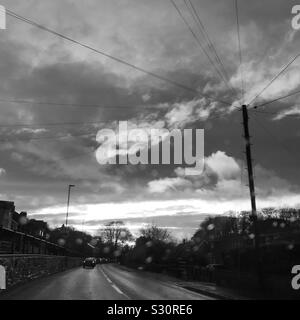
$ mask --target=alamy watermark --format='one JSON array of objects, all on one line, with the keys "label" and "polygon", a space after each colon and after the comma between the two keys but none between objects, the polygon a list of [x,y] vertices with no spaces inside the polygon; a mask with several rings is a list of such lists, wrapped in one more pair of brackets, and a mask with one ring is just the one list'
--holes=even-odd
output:
[{"label": "alamy watermark", "polygon": [[296,5],[292,7],[292,11],[290,12],[295,16],[292,19],[291,23],[293,28],[293,29],[298,30],[300,29],[300,5]]},{"label": "alamy watermark", "polygon": [[98,163],[102,165],[109,164],[115,164],[124,165],[129,164],[136,165],[140,164],[145,165],[149,164],[154,165],[165,164],[184,165],[185,175],[198,175],[202,174],[204,167],[204,129],[172,129],[174,130],[151,128],[137,128],[129,129],[128,121],[120,121],[118,124],[118,132],[111,129],[101,129],[98,133],[96,139],[100,145],[96,152],[96,156]]},{"label": "alamy watermark", "polygon": [[6,28],[6,10],[4,6],[0,5],[0,30],[5,30]]},{"label": "alamy watermark", "polygon": [[299,290],[300,288],[300,265],[295,265],[294,267],[293,265],[292,271],[291,271],[293,275],[295,275],[292,279],[291,285],[294,290]]}]

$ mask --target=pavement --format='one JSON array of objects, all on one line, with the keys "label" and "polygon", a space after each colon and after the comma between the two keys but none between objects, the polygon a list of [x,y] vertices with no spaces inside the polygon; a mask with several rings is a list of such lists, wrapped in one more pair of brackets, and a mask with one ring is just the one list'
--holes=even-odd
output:
[{"label": "pavement", "polygon": [[122,267],[114,264],[107,264],[103,265],[98,265],[93,269],[76,268],[39,279],[34,280],[0,294],[0,300],[133,300],[213,300],[217,298],[203,292],[197,292],[188,290],[181,284],[167,278],[160,277],[156,274]]},{"label": "pavement", "polygon": [[145,271],[141,271],[128,268],[123,266],[119,266],[119,269],[129,272],[139,272],[145,278],[150,277],[148,278],[153,278],[157,281],[162,281],[194,292],[208,296],[215,299],[222,300],[251,300],[254,298],[250,298],[250,294],[246,296],[246,295],[241,294],[236,290],[224,287],[218,286],[212,283],[201,282],[195,281],[184,281],[177,278],[166,275],[165,274],[155,273]]},{"label": "pavement", "polygon": [[218,286],[214,284],[209,283],[187,282],[177,282],[176,284],[181,287],[198,293],[205,294],[213,298],[220,300],[250,300],[254,299],[247,296],[242,295],[235,290]]}]

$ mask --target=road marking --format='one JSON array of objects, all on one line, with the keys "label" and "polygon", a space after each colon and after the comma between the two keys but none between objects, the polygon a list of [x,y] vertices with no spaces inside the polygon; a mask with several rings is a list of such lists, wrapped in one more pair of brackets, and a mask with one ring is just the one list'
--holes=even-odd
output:
[{"label": "road marking", "polygon": [[130,300],[130,298],[115,285],[105,273],[103,269],[102,268],[101,266],[100,269],[102,273],[105,278],[118,293],[123,295],[128,299]]},{"label": "road marking", "polygon": [[112,287],[120,294],[125,295],[115,284],[112,284]]},{"label": "road marking", "polygon": [[102,268],[100,266],[100,269],[103,275],[107,281],[111,284],[113,283],[109,278],[104,272]]}]

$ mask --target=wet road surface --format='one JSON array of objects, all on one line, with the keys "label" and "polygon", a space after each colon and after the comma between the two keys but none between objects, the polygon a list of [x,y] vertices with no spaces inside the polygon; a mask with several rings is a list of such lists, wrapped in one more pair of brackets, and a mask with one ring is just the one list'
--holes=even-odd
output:
[{"label": "wet road surface", "polygon": [[0,299],[9,300],[107,300],[129,300],[133,299],[142,300],[162,300],[166,299],[177,300],[205,300],[212,299],[203,295],[191,292],[166,281],[161,281],[154,275],[120,267],[117,265],[107,264],[105,265],[98,265],[93,269],[89,269],[77,268],[43,278],[35,280],[14,289],[0,296]]}]

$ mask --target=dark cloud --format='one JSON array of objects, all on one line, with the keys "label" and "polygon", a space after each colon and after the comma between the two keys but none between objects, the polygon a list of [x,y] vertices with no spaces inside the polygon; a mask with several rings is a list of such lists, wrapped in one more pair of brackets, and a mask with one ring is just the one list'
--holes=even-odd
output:
[{"label": "dark cloud", "polygon": [[[109,202],[180,199],[201,198],[206,201],[244,201],[247,197],[241,187],[246,181],[243,140],[240,112],[221,103],[208,107],[208,100],[195,106],[192,113],[187,112],[195,100],[200,102],[202,91],[216,99],[239,103],[240,78],[234,6],[222,0],[194,2],[223,61],[232,85],[239,92],[230,91],[222,84],[169,1],[89,1],[85,4],[79,1],[33,1],[29,4],[18,0],[3,1],[3,5],[54,29],[188,87],[200,91],[196,93],[143,74],[58,38],[9,18],[7,30],[0,35],[0,98],[82,105],[78,107],[17,103],[0,101],[1,117],[0,167],[6,171],[0,177],[2,186],[1,197],[16,201],[19,208],[36,212],[44,208],[65,205],[66,187],[71,182],[77,186],[73,203],[79,205]],[[175,166],[101,166],[96,162],[94,151],[99,145],[95,140],[99,128],[116,128],[116,121],[126,119],[144,126],[156,126],[161,121],[166,127],[205,128],[205,154],[208,159],[224,153],[227,161],[238,165],[241,175],[227,178],[218,176],[218,168],[213,168],[197,180],[178,176]],[[245,81],[248,101],[298,52],[300,37],[291,27],[291,8],[295,1],[269,0],[262,2],[257,0],[251,2],[239,1]],[[253,156],[258,173],[257,186],[259,196],[279,196],[280,190],[283,201],[299,192],[300,174],[298,168],[300,151],[297,147],[300,135],[297,120],[287,117],[274,120],[277,113],[300,105],[296,96],[284,102],[273,103],[269,109],[276,114],[250,113],[250,127],[253,138]],[[299,71],[300,65],[298,60],[282,78],[266,91],[261,98],[267,100],[296,89],[300,83]],[[180,222],[177,208],[170,210]],[[96,105],[113,108],[92,108],[85,105]],[[31,124],[31,126],[5,126],[14,124]],[[168,222],[161,217],[160,221],[166,227]],[[55,215],[55,224],[63,217]],[[171,124],[170,111],[176,120]],[[153,111],[144,107],[155,106]],[[266,178],[276,184],[266,183]],[[167,190],[159,193],[152,190]],[[125,106],[136,106],[132,110]]]}]

